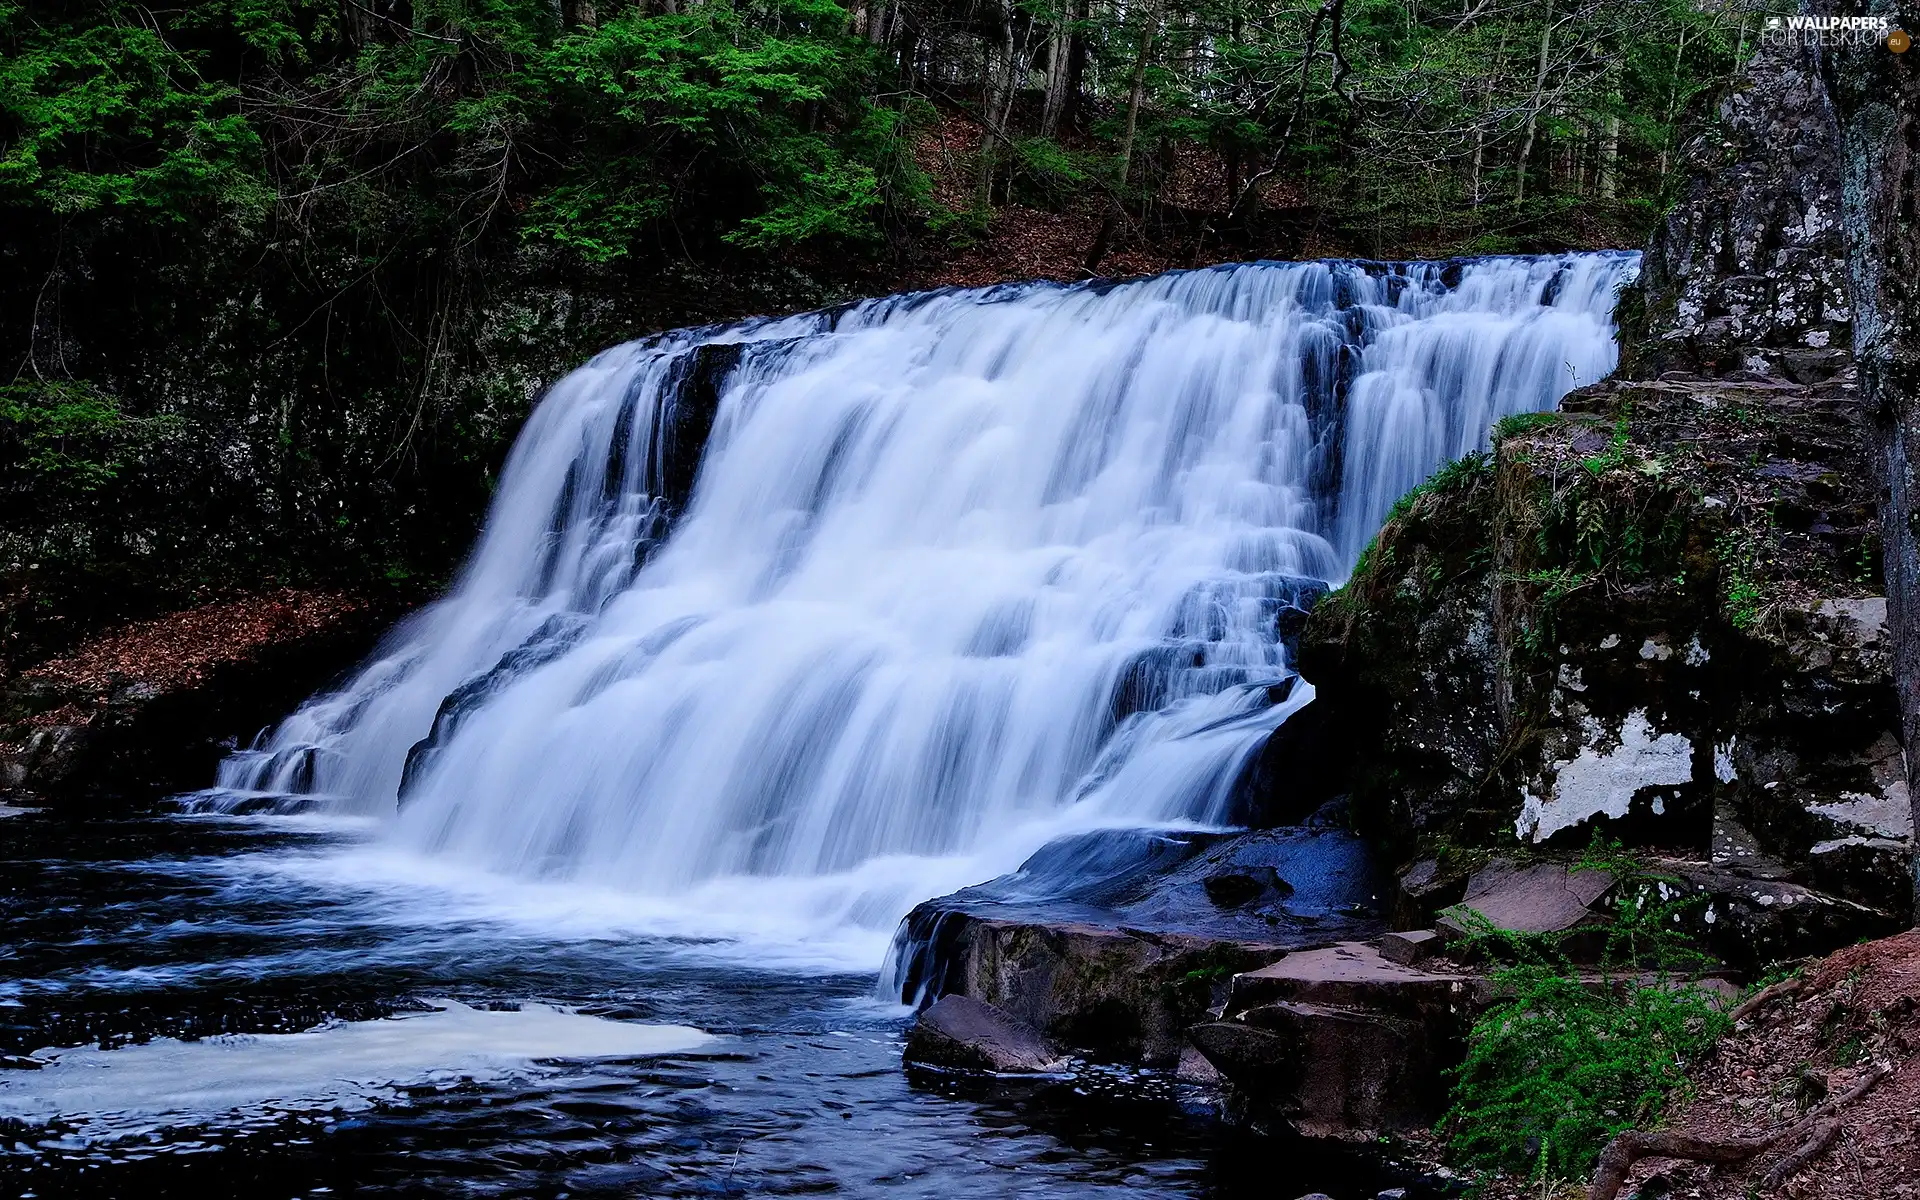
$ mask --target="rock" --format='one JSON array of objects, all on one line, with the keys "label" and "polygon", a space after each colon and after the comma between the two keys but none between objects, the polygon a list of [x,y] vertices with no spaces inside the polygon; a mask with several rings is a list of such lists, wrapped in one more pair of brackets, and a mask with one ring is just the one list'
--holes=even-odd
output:
[{"label": "rock", "polygon": [[1436,859],[1423,859],[1403,869],[1397,874],[1393,918],[1396,925],[1407,928],[1417,928],[1431,925],[1442,910],[1457,903],[1463,898],[1467,875],[1459,870],[1443,870]]},{"label": "rock", "polygon": [[1755,879],[1705,862],[1653,858],[1648,865],[1656,873],[1674,878],[1676,890],[1701,897],[1701,901],[1684,912],[1685,925],[1708,951],[1733,966],[1748,969],[1825,952],[1829,947],[1850,945],[1863,939],[1888,936],[1905,927],[1904,922],[1879,909],[1785,880]]},{"label": "rock", "polygon": [[1644,326],[1626,329],[1628,368],[1649,375],[1678,367],[1719,371],[1738,370],[1810,382],[1847,368],[1851,323],[1841,211],[1841,161],[1831,109],[1812,46],[1761,44],[1744,74],[1721,98],[1712,124],[1685,142],[1682,153],[1689,172],[1686,190],[1657,231],[1643,259]]},{"label": "rock", "polygon": [[1227,908],[1240,907],[1269,896],[1284,898],[1293,894],[1294,888],[1268,867],[1258,867],[1247,871],[1222,871],[1206,876],[1202,884],[1208,898],[1217,906]]},{"label": "rock", "polygon": [[1000,1073],[1048,1073],[1064,1069],[1068,1060],[1037,1031],[996,1008],[966,996],[952,995],[943,997],[920,1014],[908,1038],[904,1057],[908,1062],[926,1066]]},{"label": "rock", "polygon": [[1376,947],[1384,959],[1399,965],[1413,965],[1437,954],[1442,949],[1443,943],[1440,933],[1431,929],[1391,932],[1377,940]]},{"label": "rock", "polygon": [[1370,946],[1350,943],[1290,955],[1270,966],[1236,976],[1225,1009],[1228,1019],[1199,1024],[1188,1033],[1193,1043],[1242,1096],[1310,1136],[1366,1139],[1381,1132],[1428,1127],[1445,1107],[1446,1069],[1458,1060],[1467,1024],[1482,989],[1467,976],[1418,970],[1390,962]]},{"label": "rock", "polygon": [[1206,1057],[1193,1044],[1183,1047],[1174,1076],[1181,1082],[1204,1087],[1218,1087],[1225,1079]]},{"label": "rock", "polygon": [[[1575,871],[1560,863],[1539,863],[1523,866],[1498,858],[1470,879],[1461,906],[1477,913],[1497,929],[1520,933],[1561,933],[1601,923],[1602,919],[1592,908],[1612,886],[1613,877],[1601,871]],[[1470,931],[1465,923],[1453,916],[1443,916],[1439,927],[1450,937],[1464,936]]]},{"label": "rock", "polygon": [[1180,1060],[1186,1027],[1205,1018],[1233,970],[1254,966],[1285,952],[1283,946],[1157,934],[1081,923],[993,920],[956,910],[932,911],[933,939],[911,955],[913,972],[924,972],[925,992],[944,998],[959,995],[987,1002],[1062,1044],[1100,1060],[1172,1067]]},{"label": "rock", "polygon": [[904,921],[894,944],[895,983],[903,1000],[916,1001],[959,993],[994,1005],[1065,1046],[1097,1059],[1174,1068],[1186,1047],[1185,1030],[1223,1001],[1233,974],[1274,961],[1291,949],[1377,934],[1384,924],[1372,904],[1378,886],[1363,845],[1343,828],[1315,828],[1232,835],[1113,831],[1067,839],[1044,848],[1012,875],[920,905]]},{"label": "rock", "polygon": [[1415,968],[1390,961],[1375,947],[1356,942],[1342,942],[1329,947],[1292,953],[1269,965],[1233,976],[1225,1008],[1228,1016],[1278,1001],[1295,1001],[1436,1019],[1457,1016],[1474,996],[1480,981],[1464,974]]}]

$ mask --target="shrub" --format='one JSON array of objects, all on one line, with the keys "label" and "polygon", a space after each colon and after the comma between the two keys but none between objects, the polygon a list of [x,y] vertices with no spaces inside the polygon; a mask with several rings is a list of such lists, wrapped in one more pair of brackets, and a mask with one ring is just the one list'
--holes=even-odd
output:
[{"label": "shrub", "polygon": [[1605,1142],[1621,1131],[1656,1121],[1672,1093],[1686,1084],[1684,1068],[1730,1027],[1711,995],[1689,984],[1707,960],[1677,930],[1679,915],[1691,904],[1668,879],[1647,872],[1611,844],[1598,841],[1576,868],[1609,870],[1616,879],[1614,908],[1599,969],[1583,974],[1564,950],[1565,935],[1518,935],[1495,929],[1469,910],[1456,910],[1479,949],[1506,962],[1491,976],[1500,996],[1472,1027],[1466,1059],[1457,1070],[1445,1127],[1455,1157],[1466,1163],[1523,1173],[1542,1182],[1588,1174]]}]

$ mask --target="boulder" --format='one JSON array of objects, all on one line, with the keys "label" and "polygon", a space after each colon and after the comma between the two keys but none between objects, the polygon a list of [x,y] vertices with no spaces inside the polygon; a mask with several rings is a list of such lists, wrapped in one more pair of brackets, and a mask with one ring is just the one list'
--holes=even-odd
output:
[{"label": "boulder", "polygon": [[[1613,877],[1599,870],[1577,871],[1558,861],[1519,865],[1508,859],[1496,859],[1469,880],[1460,907],[1478,914],[1497,930],[1531,934],[1564,933],[1601,924],[1604,919],[1592,907],[1611,889]],[[1458,915],[1442,916],[1439,929],[1449,937],[1464,937],[1469,931],[1468,923]]]},{"label": "boulder", "polygon": [[1166,1067],[1179,1064],[1187,1026],[1204,1019],[1231,974],[1286,953],[1283,945],[1164,934],[1083,923],[994,920],[955,910],[938,914],[935,941],[915,955],[919,968],[936,976],[939,1001],[957,997],[980,1000],[1092,1059]]},{"label": "boulder", "polygon": [[1456,971],[1417,968],[1392,962],[1373,946],[1358,942],[1343,942],[1327,947],[1291,953],[1274,963],[1233,976],[1224,1010],[1229,1016],[1279,1001],[1293,1001],[1414,1017],[1426,1021],[1451,1021],[1470,1008],[1484,981]]},{"label": "boulder", "polygon": [[1198,1025],[1188,1032],[1192,1042],[1242,1097],[1308,1136],[1363,1140],[1384,1132],[1428,1127],[1444,1111],[1447,1068],[1457,1062],[1473,1010],[1484,1001],[1484,983],[1461,974],[1416,969],[1392,962],[1368,945],[1348,943],[1292,954],[1276,963],[1234,977],[1223,1019]]},{"label": "boulder", "polygon": [[1701,945],[1724,962],[1743,969],[1824,953],[1833,947],[1850,945],[1865,939],[1889,936],[1907,926],[1883,910],[1787,880],[1756,878],[1704,862],[1656,858],[1648,863],[1651,870],[1672,879],[1676,894],[1690,894],[1700,899],[1684,911],[1682,918]]},{"label": "boulder", "polygon": [[1315,827],[1242,834],[1111,831],[1065,839],[1043,849],[1006,877],[919,905],[903,923],[893,948],[894,984],[903,1000],[919,1004],[956,994],[983,1000],[1088,1058],[1174,1068],[1187,1046],[1185,1030],[1223,1002],[1233,974],[1272,962],[1293,949],[1379,934],[1384,924],[1373,901],[1380,888],[1365,847],[1330,820]]},{"label": "boulder", "polygon": [[942,998],[920,1014],[908,1037],[905,1053],[906,1062],[933,1067],[1001,1073],[1048,1073],[1063,1070],[1068,1061],[1042,1034],[997,1008],[966,996],[953,995]]},{"label": "boulder", "polygon": [[1440,952],[1443,947],[1443,939],[1438,931],[1430,929],[1390,932],[1377,940],[1375,946],[1385,960],[1399,965],[1410,966],[1425,960]]}]

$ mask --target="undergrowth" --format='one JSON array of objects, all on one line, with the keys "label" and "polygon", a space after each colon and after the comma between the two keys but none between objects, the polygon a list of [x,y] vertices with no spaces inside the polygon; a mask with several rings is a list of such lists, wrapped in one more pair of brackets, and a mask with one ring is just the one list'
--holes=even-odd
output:
[{"label": "undergrowth", "polygon": [[1587,1175],[1608,1139],[1629,1128],[1644,1128],[1659,1118],[1674,1091],[1686,1087],[1684,1068],[1730,1027],[1710,994],[1689,984],[1710,961],[1681,932],[1680,916],[1699,898],[1685,896],[1674,880],[1649,872],[1615,845],[1598,838],[1575,869],[1607,871],[1616,882],[1599,965],[1583,973],[1568,950],[1570,936],[1592,937],[1591,931],[1537,935],[1498,930],[1470,909],[1453,913],[1469,929],[1469,947],[1502,963],[1491,975],[1499,997],[1473,1025],[1466,1060],[1455,1070],[1451,1106],[1442,1124],[1455,1158],[1466,1164],[1509,1171],[1543,1183]]}]

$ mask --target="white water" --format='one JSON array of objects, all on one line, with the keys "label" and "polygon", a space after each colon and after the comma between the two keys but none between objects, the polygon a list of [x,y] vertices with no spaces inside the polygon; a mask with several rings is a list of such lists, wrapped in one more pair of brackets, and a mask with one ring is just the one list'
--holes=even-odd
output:
[{"label": "white water", "polygon": [[[1231,822],[1241,768],[1310,688],[1271,704],[1269,688],[1291,675],[1274,627],[1278,607],[1343,576],[1394,500],[1446,460],[1481,447],[1500,416],[1545,408],[1615,365],[1609,312],[1633,255],[1477,261],[1450,290],[1439,266],[1259,264],[1186,273],[1101,290],[1035,285],[878,300],[848,310],[635,343],[606,352],[556,386],[521,433],[475,556],[448,597],[400,627],[346,689],[316,699],[221,772],[228,798],[302,792],[336,813],[381,818],[389,848],[514,877],[613,890],[684,908],[704,932],[888,931],[913,902],[1008,870],[1052,836],[1102,825]],[[703,342],[751,343],[726,385],[689,508],[656,543],[663,450],[651,437],[689,352]],[[410,749],[432,731],[444,698],[466,684],[467,704],[400,792]]]},{"label": "white water", "polygon": [[717,1040],[697,1028],[614,1021],[528,1003],[516,1011],[490,1011],[442,1000],[430,1012],[380,1020],[333,1023],[298,1033],[223,1035],[192,1041],[165,1039],[114,1049],[43,1050],[34,1056],[44,1067],[0,1074],[0,1115],[33,1122],[59,1116],[90,1138],[144,1133],[189,1119],[229,1114],[268,1125],[288,1112],[355,1111],[398,1098],[402,1090],[538,1074],[556,1069],[556,1060],[625,1059],[682,1053],[706,1047]]}]

